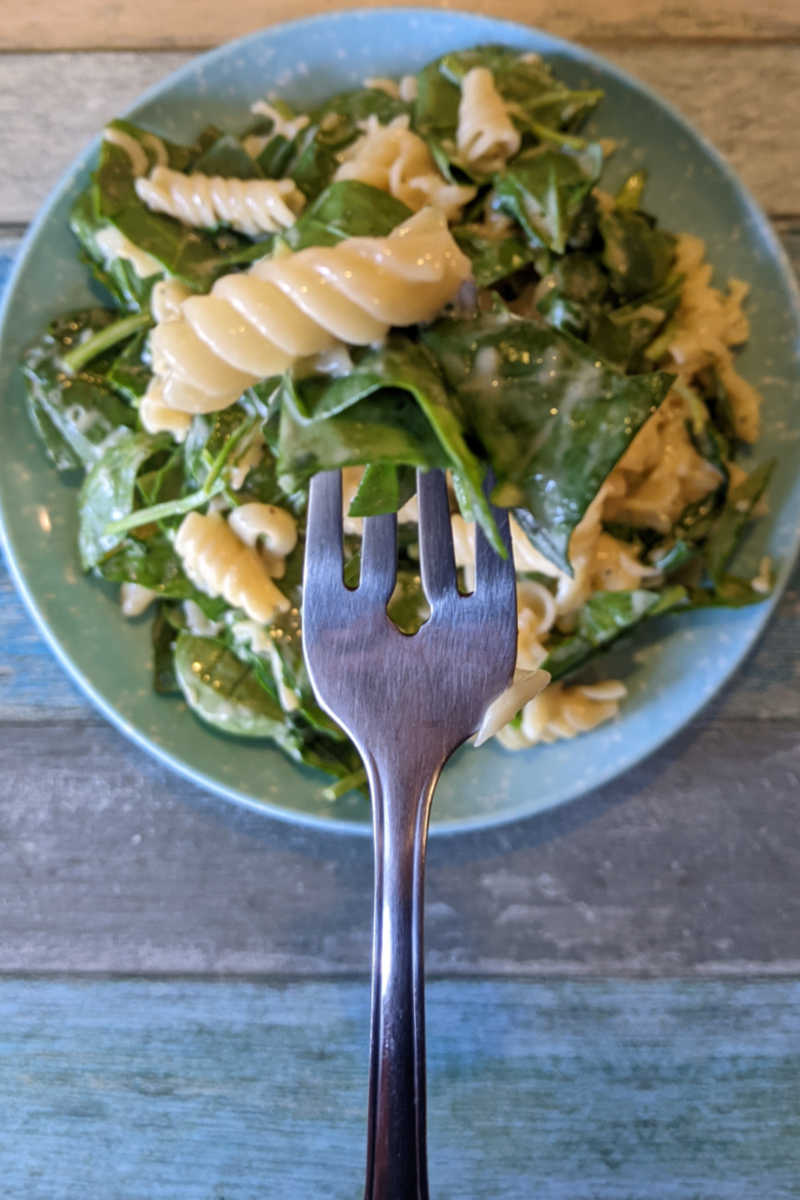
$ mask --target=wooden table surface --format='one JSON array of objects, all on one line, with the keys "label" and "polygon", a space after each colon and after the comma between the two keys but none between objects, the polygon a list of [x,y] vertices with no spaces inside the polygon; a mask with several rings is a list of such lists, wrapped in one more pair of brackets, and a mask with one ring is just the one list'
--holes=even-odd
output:
[{"label": "wooden table surface", "polygon": [[[800,573],[796,573],[773,621],[743,669],[689,730],[617,782],[550,815],[485,833],[435,839],[430,850],[427,895],[431,1175],[435,1200],[612,1200],[750,1200],[800,1196],[800,824],[797,799],[800,776]],[[167,772],[109,727],[63,675],[3,573],[0,592],[0,1191],[27,1200],[234,1200],[356,1197],[359,1193],[365,1104],[371,863],[367,839],[304,830],[229,805]],[[693,6],[638,0],[597,3],[490,0],[479,11],[522,20],[587,44],[662,92],[725,152],[770,216],[796,266],[800,265],[800,8],[795,0],[701,0]],[[5,14],[0,29],[0,128],[5,150],[0,186],[0,283],[23,232],[60,172],[104,122],[196,51],[289,15],[275,0],[242,0],[233,10],[201,0],[177,0],[171,5],[35,0]],[[329,7],[304,0],[302,13]]]}]

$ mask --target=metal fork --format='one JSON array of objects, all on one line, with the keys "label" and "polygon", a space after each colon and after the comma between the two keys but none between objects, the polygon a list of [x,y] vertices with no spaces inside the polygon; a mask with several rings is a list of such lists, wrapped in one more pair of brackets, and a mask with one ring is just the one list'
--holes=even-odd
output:
[{"label": "metal fork", "polygon": [[493,510],[509,555],[501,559],[478,528],[476,544],[476,587],[469,597],[458,592],[445,478],[441,471],[417,474],[421,579],[432,612],[429,619],[413,637],[400,633],[385,612],[396,578],[396,516],[375,516],[364,520],[360,583],[353,591],[343,583],[341,477],[338,471],[321,473],[312,480],[308,518],[302,623],[304,650],[311,680],[320,704],[349,734],[363,757],[372,796],[375,864],[372,970],[372,1009],[365,1200],[427,1200],[423,926],[423,882],[426,838],[432,795],[442,767],[455,748],[476,731],[488,706],[511,682],[516,652],[516,591],[506,513]]}]

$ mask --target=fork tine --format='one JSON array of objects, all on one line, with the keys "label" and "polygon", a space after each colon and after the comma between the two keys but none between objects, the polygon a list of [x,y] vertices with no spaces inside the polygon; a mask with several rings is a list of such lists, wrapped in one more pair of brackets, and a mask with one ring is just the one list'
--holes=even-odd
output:
[{"label": "fork tine", "polygon": [[365,518],[363,528],[359,592],[364,591],[370,598],[385,604],[389,599],[395,587],[397,564],[397,518],[395,512]]},{"label": "fork tine", "polygon": [[479,525],[476,529],[476,581],[475,594],[480,595],[482,602],[488,601],[499,611],[516,611],[516,583],[512,548],[510,534],[508,510],[492,507],[492,512],[503,543],[508,554],[505,559],[501,557],[487,539]]},{"label": "fork tine", "polygon": [[417,470],[417,489],[419,505],[419,538],[421,573],[424,590],[429,603],[434,606],[436,601],[457,593],[457,582],[447,490],[444,472],[438,469],[426,472]]},{"label": "fork tine", "polygon": [[343,588],[342,497],[341,472],[336,470],[318,473],[312,480],[310,486],[304,569],[304,589],[325,588],[338,584]]}]

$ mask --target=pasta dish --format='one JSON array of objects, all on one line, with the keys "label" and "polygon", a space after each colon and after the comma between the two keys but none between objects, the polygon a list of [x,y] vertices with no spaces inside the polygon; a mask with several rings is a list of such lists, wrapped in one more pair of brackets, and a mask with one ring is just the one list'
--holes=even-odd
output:
[{"label": "pasta dish", "polygon": [[77,250],[104,291],[105,303],[55,319],[25,356],[29,415],[55,467],[81,474],[79,552],[84,571],[118,585],[124,617],[152,616],[155,689],[183,697],[202,720],[237,737],[270,738],[293,758],[328,774],[332,799],[364,782],[356,750],[315,702],[302,660],[300,630],[305,512],[309,479],[320,469],[344,471],[345,579],[358,579],[361,520],[377,513],[399,512],[399,574],[388,612],[409,633],[425,619],[416,545],[415,469],[443,468],[449,475],[455,552],[464,590],[471,589],[475,527],[500,544],[483,484],[491,471],[494,503],[510,510],[518,596],[518,659],[514,681],[478,734],[515,751],[585,732],[615,717],[627,693],[623,680],[603,676],[601,653],[618,638],[666,613],[706,606],[758,603],[771,588],[769,562],[750,580],[729,570],[740,535],[761,507],[772,464],[747,461],[759,434],[760,396],[736,369],[735,350],[747,340],[746,281],[715,281],[699,237],[662,228],[647,210],[643,169],[610,192],[602,176],[614,144],[584,134],[602,93],[567,87],[540,57],[495,45],[443,55],[413,76],[373,79],[304,113],[271,94],[255,103],[236,132],[207,127],[187,146],[121,119],[105,128],[95,173],[71,212]]}]

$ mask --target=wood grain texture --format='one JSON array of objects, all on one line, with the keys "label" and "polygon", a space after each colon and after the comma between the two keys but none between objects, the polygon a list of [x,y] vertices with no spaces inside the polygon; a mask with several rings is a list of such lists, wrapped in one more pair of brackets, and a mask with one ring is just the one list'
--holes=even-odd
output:
[{"label": "wood grain texture", "polygon": [[[691,120],[730,161],[762,205],[771,213],[800,214],[800,173],[795,169],[800,148],[800,46],[651,45],[635,47],[612,44],[602,47],[605,56],[660,92]],[[129,106],[143,90],[170,73],[191,56],[184,54],[10,54],[1,61],[5,88],[0,94],[0,115],[8,154],[0,181],[0,223],[29,221],[73,158],[102,128],[106,121]]]},{"label": "wood grain texture", "polygon": [[[661,751],[613,783],[548,815],[484,833],[432,840],[429,858],[426,919],[427,962],[433,975],[790,974],[800,973],[800,823],[797,818],[800,745],[797,720],[729,718],[723,700]],[[365,974],[369,965],[372,870],[369,840],[304,830],[214,799],[152,762],[105,725],[70,722],[38,726],[5,722],[0,731],[0,924],[0,970],[265,975],[280,977]]]},{"label": "wood grain texture", "polygon": [[[242,0],[229,11],[207,0],[178,0],[165,8],[152,0],[115,4],[111,9],[100,0],[88,0],[78,7],[65,0],[33,0],[27,5],[10,8],[4,17],[0,39],[1,49],[161,48],[207,47],[294,17],[361,7],[360,0],[306,0],[301,9],[289,10],[277,0]],[[620,36],[645,40],[690,37],[726,39],[791,39],[800,37],[800,16],[793,0],[761,0],[757,7],[745,0],[706,0],[693,6],[674,0],[605,0],[589,7],[574,0],[560,0],[555,4],[535,0],[461,0],[460,9],[537,26],[551,33],[581,41]],[[447,9],[453,7],[445,0],[428,6]]]},{"label": "wood grain texture", "polygon": [[[464,983],[435,983],[428,989],[430,1174],[436,1200],[690,1200],[741,1200],[756,1195],[781,1200],[796,1196],[800,1165],[800,1121],[796,1101],[800,1029],[800,986],[796,983]],[[29,1200],[244,1200],[353,1199],[361,1189],[366,1088],[368,999],[366,983],[269,985],[185,982],[52,982],[19,980],[0,983],[4,1067],[0,1079],[0,1153],[4,1195]]]}]

